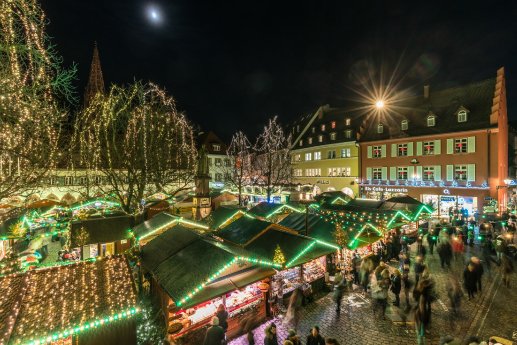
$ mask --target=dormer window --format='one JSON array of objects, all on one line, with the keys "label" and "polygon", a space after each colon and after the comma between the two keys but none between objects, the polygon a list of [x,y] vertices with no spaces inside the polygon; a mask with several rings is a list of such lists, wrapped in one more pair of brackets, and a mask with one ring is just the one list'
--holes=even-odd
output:
[{"label": "dormer window", "polygon": [[377,129],[377,133],[379,133],[379,134],[383,133],[383,124],[378,124]]},{"label": "dormer window", "polygon": [[312,133],[315,133],[315,127],[312,127],[311,130]]},{"label": "dormer window", "polygon": [[434,115],[429,115],[427,118],[427,126],[429,127],[433,127],[435,126],[436,116]]},{"label": "dormer window", "polygon": [[320,135],[318,137],[318,142],[322,143],[321,142],[323,141],[323,137],[324,136]]},{"label": "dormer window", "polygon": [[217,152],[221,150],[221,146],[217,144],[213,144],[212,147],[214,152],[215,151]]},{"label": "dormer window", "polygon": [[406,131],[404,130],[408,130],[408,121],[406,120],[402,120],[401,123],[401,130]]},{"label": "dormer window", "polygon": [[467,111],[462,109],[463,110],[461,110],[457,113],[458,121],[459,122],[467,122]]},{"label": "dormer window", "polygon": [[308,138],[308,143],[309,145],[312,144],[312,138]]},{"label": "dormer window", "polygon": [[322,124],[321,127],[321,131],[325,131],[326,127],[325,124]]},{"label": "dormer window", "polygon": [[350,126],[351,124],[351,119],[350,118],[346,118],[345,120],[345,124],[346,126]]},{"label": "dormer window", "polygon": [[330,134],[330,139],[332,140],[336,140],[336,136],[337,136],[335,132]]},{"label": "dormer window", "polygon": [[299,144],[300,147],[303,146],[303,140],[301,140],[300,139]]}]

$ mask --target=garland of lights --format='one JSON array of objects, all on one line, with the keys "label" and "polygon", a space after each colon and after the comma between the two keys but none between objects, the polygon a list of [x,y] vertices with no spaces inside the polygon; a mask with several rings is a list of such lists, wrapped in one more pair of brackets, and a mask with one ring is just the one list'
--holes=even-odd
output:
[{"label": "garland of lights", "polygon": [[174,219],[169,222],[137,238],[137,241],[140,241],[162,230],[177,224],[182,223],[194,226],[205,230],[209,229],[209,227],[201,223],[185,219],[182,217],[177,217],[179,218]]},{"label": "garland of lights", "polygon": [[288,268],[297,260],[303,255],[311,249],[317,242],[315,241],[313,241],[305,248],[299,253],[290,261],[286,264],[286,268]]}]

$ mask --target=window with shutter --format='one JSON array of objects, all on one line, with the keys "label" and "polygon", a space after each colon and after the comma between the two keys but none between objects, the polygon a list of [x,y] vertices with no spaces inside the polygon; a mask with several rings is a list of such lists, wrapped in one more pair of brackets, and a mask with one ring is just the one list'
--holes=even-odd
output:
[{"label": "window with shutter", "polygon": [[382,180],[387,180],[387,167],[382,167]]},{"label": "window with shutter", "polygon": [[372,168],[368,167],[366,169],[366,176],[367,180],[371,180],[372,178]]},{"label": "window with shutter", "polygon": [[397,157],[397,144],[392,144],[391,147],[391,157]]},{"label": "window with shutter", "polygon": [[397,180],[396,169],[396,167],[390,167],[390,180],[395,181],[393,180]]},{"label": "window with shutter", "polygon": [[408,147],[407,154],[409,156],[413,156],[413,143],[411,142],[407,144],[407,149]]},{"label": "window with shutter", "polygon": [[372,146],[368,146],[367,149],[367,158],[372,158],[373,149]]},{"label": "window with shutter", "polygon": [[381,145],[381,157],[384,158],[386,157],[386,145]]},{"label": "window with shutter", "polygon": [[435,181],[441,181],[442,177],[441,176],[441,166],[439,165],[435,166],[434,169]]},{"label": "window with shutter", "polygon": [[416,154],[417,156],[421,156],[422,154],[422,142],[417,142],[416,145]]},{"label": "window with shutter", "polygon": [[422,172],[422,166],[417,166],[416,169],[416,174],[415,179],[419,181],[423,179]]},{"label": "window with shutter", "polygon": [[434,154],[437,155],[441,154],[441,140],[435,140],[434,143]]}]

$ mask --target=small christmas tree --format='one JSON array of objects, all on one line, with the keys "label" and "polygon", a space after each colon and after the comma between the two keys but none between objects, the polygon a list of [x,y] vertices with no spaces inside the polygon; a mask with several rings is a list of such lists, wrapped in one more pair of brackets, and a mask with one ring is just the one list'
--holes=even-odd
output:
[{"label": "small christmas tree", "polygon": [[347,236],[345,232],[340,224],[336,224],[335,226],[334,235],[335,240],[337,244],[341,247],[345,247],[347,243]]},{"label": "small christmas tree", "polygon": [[285,257],[279,245],[277,244],[274,255],[273,262],[276,264],[283,265],[286,261]]}]

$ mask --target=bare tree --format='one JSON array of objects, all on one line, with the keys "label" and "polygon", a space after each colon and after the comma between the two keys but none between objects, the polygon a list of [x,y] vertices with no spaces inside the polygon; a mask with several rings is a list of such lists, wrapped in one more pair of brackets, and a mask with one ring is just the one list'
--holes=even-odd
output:
[{"label": "bare tree", "polygon": [[225,164],[224,169],[226,183],[232,188],[236,189],[238,191],[239,205],[242,205],[242,188],[250,183],[251,177],[252,151],[251,153],[252,146],[246,135],[241,131],[240,131],[233,135],[231,142],[227,150],[227,161],[230,164]]},{"label": "bare tree", "polygon": [[73,99],[73,92],[70,83],[74,76],[75,68],[68,71],[62,70],[60,66],[61,60],[54,52],[45,33],[46,18],[43,12],[36,0],[0,1],[0,174],[0,199],[16,195],[30,194],[38,187],[57,159],[61,120],[65,117],[58,100],[65,101]]},{"label": "bare tree", "polygon": [[194,173],[196,153],[192,128],[185,116],[177,111],[173,99],[167,96],[164,91],[153,84],[144,84],[136,82],[126,87],[112,86],[108,95],[98,94],[78,117],[75,125],[73,142],[75,151],[80,152],[80,163],[82,167],[101,176],[103,181],[96,186],[103,194],[115,197],[126,212],[133,212],[147,193],[164,192],[173,195],[190,184]]},{"label": "bare tree", "polygon": [[265,187],[267,195],[267,201],[270,202],[271,194],[281,190],[283,185],[289,184],[291,180],[291,171],[290,152],[292,139],[291,134],[287,135],[281,126],[277,121],[277,116],[269,120],[268,125],[264,127],[263,131],[259,136],[254,147],[256,156],[254,160],[254,173],[256,182]]}]

